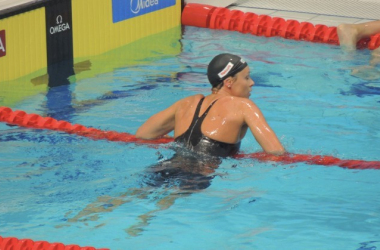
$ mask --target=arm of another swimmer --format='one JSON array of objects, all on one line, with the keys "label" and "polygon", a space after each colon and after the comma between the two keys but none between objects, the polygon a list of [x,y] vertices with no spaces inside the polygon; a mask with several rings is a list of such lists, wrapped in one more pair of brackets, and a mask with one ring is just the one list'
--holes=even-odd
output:
[{"label": "arm of another swimmer", "polygon": [[136,133],[135,137],[142,139],[155,139],[163,136],[170,132],[174,129],[175,123],[175,115],[177,107],[177,103],[164,110],[150,117],[144,124],[140,126]]},{"label": "arm of another swimmer", "polygon": [[246,124],[248,125],[252,133],[257,141],[266,153],[277,155],[281,155],[286,152],[282,145],[274,132],[267,123],[261,111],[252,101],[248,100],[248,101],[244,103],[244,116]]}]

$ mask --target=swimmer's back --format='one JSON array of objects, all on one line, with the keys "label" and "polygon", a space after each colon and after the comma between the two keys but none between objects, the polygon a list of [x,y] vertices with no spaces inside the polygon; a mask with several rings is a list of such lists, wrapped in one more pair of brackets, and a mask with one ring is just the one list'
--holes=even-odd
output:
[{"label": "swimmer's back", "polygon": [[[247,98],[234,97],[228,96],[216,98],[212,95],[210,95],[205,97],[200,110],[199,116],[201,116],[211,104],[212,102],[216,101],[209,111],[202,124],[201,131],[204,135],[214,140],[232,144],[238,143],[245,135],[248,127],[245,121],[244,116],[245,106],[255,104]],[[175,129],[174,133],[175,138],[183,134],[189,127],[194,116],[196,108],[199,102],[203,97],[203,95],[195,95],[186,98],[178,102],[175,117]]]}]

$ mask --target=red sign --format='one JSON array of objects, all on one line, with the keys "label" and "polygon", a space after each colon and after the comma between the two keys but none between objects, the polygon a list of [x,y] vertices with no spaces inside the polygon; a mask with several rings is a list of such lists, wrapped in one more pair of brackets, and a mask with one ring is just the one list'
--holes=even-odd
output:
[{"label": "red sign", "polygon": [[2,57],[6,55],[6,39],[5,30],[1,30],[0,33],[0,57]]}]

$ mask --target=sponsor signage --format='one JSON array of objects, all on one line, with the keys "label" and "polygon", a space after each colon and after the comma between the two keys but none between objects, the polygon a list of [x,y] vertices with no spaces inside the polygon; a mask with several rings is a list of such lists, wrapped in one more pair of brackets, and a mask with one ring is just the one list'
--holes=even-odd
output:
[{"label": "sponsor signage", "polygon": [[70,24],[67,22],[66,21],[64,22],[62,15],[57,15],[56,20],[56,22],[54,26],[51,26],[49,30],[51,35],[58,33],[63,32],[70,29]]},{"label": "sponsor signage", "polygon": [[0,57],[2,57],[6,55],[6,35],[5,30],[1,30],[0,33]]},{"label": "sponsor signage", "polygon": [[229,62],[223,70],[219,73],[218,74],[219,77],[222,78],[228,74],[234,65],[233,63]]},{"label": "sponsor signage", "polygon": [[74,74],[73,65],[73,36],[72,31],[73,27],[72,18],[72,5],[71,0],[59,0],[55,1],[47,1],[45,6],[46,20],[46,35],[47,55],[47,59],[49,79],[49,87],[51,87],[69,84],[68,77]]},{"label": "sponsor signage", "polygon": [[51,1],[47,2],[46,7],[46,25],[47,41],[48,63],[49,66],[56,63],[60,63],[67,60],[72,60],[73,56],[73,52],[72,23],[71,0],[67,0],[63,1]]},{"label": "sponsor signage", "polygon": [[135,17],[139,16],[159,10],[172,6],[176,5],[176,0],[112,0],[113,21],[114,23],[118,22]]}]

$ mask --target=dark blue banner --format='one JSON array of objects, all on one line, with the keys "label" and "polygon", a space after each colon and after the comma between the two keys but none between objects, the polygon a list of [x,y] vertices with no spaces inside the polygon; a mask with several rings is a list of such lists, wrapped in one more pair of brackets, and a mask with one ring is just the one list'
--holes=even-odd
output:
[{"label": "dark blue banner", "polygon": [[113,20],[114,23],[118,22],[138,16],[139,16],[175,5],[177,0],[112,0]]}]

